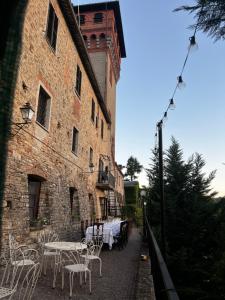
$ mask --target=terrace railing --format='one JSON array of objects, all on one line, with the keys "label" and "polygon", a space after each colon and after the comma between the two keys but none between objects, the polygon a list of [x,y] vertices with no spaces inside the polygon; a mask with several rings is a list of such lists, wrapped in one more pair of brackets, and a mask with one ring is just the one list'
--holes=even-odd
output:
[{"label": "terrace railing", "polygon": [[150,256],[151,260],[151,266],[154,283],[154,287],[156,298],[158,300],[179,300],[179,297],[177,293],[167,268],[166,264],[162,255],[159,247],[152,231],[149,223],[147,218],[145,218],[144,227],[148,243]]}]

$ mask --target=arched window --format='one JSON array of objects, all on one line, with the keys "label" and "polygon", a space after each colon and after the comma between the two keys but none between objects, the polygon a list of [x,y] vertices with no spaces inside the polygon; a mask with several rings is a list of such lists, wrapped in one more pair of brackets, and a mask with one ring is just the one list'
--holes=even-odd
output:
[{"label": "arched window", "polygon": [[83,35],[83,38],[85,42],[85,43],[87,47],[88,41],[88,39],[86,35]]},{"label": "arched window", "polygon": [[96,47],[96,35],[94,34],[92,34],[90,38],[90,43],[91,47]]},{"label": "arched window", "polygon": [[103,13],[95,13],[94,18],[94,23],[102,23],[103,19]]},{"label": "arched window", "polygon": [[104,46],[106,45],[106,35],[103,33],[101,33],[99,37],[100,48],[102,46]]}]

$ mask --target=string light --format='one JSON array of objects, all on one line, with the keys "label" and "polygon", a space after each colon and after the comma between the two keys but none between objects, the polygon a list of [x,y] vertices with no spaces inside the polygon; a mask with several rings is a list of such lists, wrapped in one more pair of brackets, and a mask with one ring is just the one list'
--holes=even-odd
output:
[{"label": "string light", "polygon": [[173,98],[170,99],[169,108],[170,110],[174,110],[175,108],[175,103]]},{"label": "string light", "polygon": [[181,75],[177,77],[178,83],[178,85],[177,85],[179,89],[182,89],[186,87],[186,85],[184,81],[183,80],[182,75]]},{"label": "string light", "polygon": [[[192,52],[198,49],[198,45],[196,41],[196,34],[199,22],[200,22],[201,12],[203,8],[203,6],[202,5],[201,9],[197,23],[196,23],[193,35],[190,37],[189,38],[189,42],[188,51],[183,64],[180,74],[177,78],[177,82],[171,98],[170,97],[169,103],[167,108],[163,114],[163,116],[156,126],[155,140],[157,137],[157,131],[160,125],[161,128],[164,127],[164,123],[168,118],[168,111],[170,110],[174,110],[175,108],[175,106],[174,97],[177,91],[177,89],[183,89],[186,85],[184,81],[182,76],[185,69],[186,64],[188,60],[190,52]],[[157,144],[157,142],[156,141],[155,142],[155,148]]]},{"label": "string light", "polygon": [[197,50],[198,50],[198,44],[196,42],[195,35],[192,36],[188,39],[190,40],[189,49],[192,53],[193,52]]}]

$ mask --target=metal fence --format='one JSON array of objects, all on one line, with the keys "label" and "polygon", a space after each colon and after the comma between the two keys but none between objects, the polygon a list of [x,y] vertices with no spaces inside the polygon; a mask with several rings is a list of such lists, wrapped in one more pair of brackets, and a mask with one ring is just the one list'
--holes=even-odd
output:
[{"label": "metal fence", "polygon": [[160,250],[156,240],[148,222],[147,218],[145,218],[145,225],[144,223],[146,235],[149,247],[149,251],[151,260],[151,266],[154,283],[155,294],[157,300],[179,300],[179,297],[176,291],[173,283],[169,273],[167,267]]}]

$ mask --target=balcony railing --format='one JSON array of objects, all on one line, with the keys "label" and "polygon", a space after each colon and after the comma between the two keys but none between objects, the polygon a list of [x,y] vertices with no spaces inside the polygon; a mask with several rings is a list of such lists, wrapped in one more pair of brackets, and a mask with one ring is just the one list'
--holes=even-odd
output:
[{"label": "balcony railing", "polygon": [[97,187],[101,189],[106,190],[112,189],[112,191],[115,187],[115,178],[110,172],[100,171],[99,170],[98,178],[98,182],[97,180],[96,187]]},{"label": "balcony railing", "polygon": [[165,262],[163,258],[160,250],[156,240],[148,222],[147,218],[145,218],[145,224],[144,224],[146,232],[151,260],[151,265],[154,283],[155,294],[157,300],[179,300],[179,297],[176,291],[173,283],[169,273]]}]

